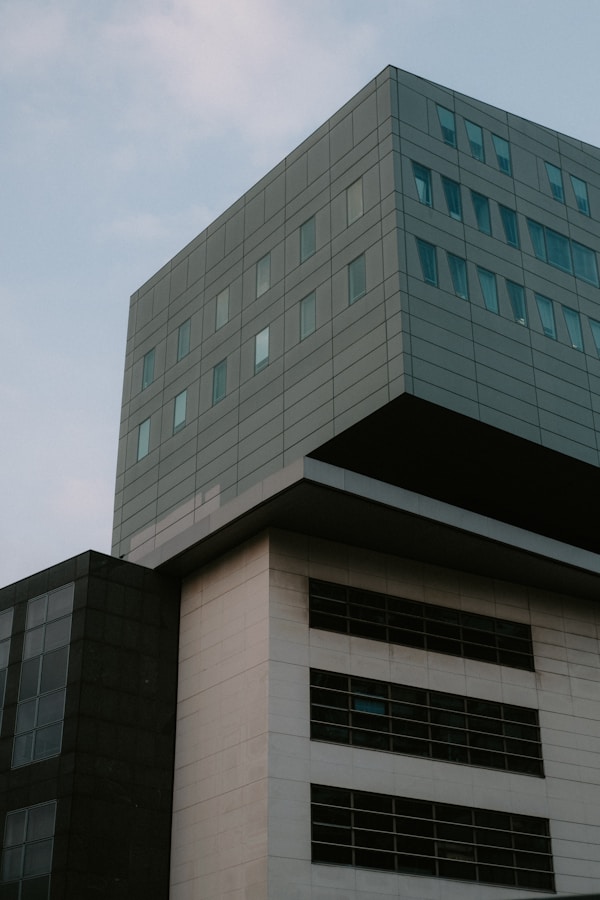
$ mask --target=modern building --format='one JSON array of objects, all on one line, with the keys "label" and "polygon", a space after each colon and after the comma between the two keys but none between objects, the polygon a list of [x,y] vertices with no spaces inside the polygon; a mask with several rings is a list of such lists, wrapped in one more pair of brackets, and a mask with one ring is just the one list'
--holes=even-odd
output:
[{"label": "modern building", "polygon": [[179,614],[178,662],[164,678],[177,694],[169,895],[173,900],[384,900],[512,900],[543,895],[592,894],[600,884],[600,561],[594,499],[599,489],[600,341],[600,150],[390,66],[134,294],[131,301],[115,503],[113,563],[166,580],[160,607]]}]

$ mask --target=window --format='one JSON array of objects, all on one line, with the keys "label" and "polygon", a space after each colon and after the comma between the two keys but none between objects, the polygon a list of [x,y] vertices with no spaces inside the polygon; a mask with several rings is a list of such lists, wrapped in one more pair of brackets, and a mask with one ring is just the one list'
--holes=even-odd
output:
[{"label": "window", "polygon": [[584,349],[581,325],[579,314],[578,312],[566,306],[562,306],[563,313],[569,336],[572,348],[583,351]]},{"label": "window", "polygon": [[268,326],[255,336],[255,374],[257,373],[267,366],[269,361],[269,328]]},{"label": "window", "polygon": [[215,330],[217,330],[224,326],[229,320],[229,287],[225,287],[216,297],[216,307]]},{"label": "window", "polygon": [[483,132],[480,126],[465,119],[465,126],[470,146],[472,156],[476,159],[482,162],[485,162],[485,158]]},{"label": "window", "polygon": [[520,285],[506,279],[506,285],[512,309],[515,322],[523,325],[527,325],[527,314],[524,288]]},{"label": "window", "polygon": [[456,147],[456,130],[454,113],[446,108],[438,105],[437,110],[439,120],[443,139],[445,143],[452,147]]},{"label": "window", "polygon": [[178,332],[177,361],[179,361],[187,355],[190,351],[191,329],[191,321],[189,318],[179,326]]},{"label": "window", "polygon": [[442,180],[449,216],[456,220],[462,221],[462,208],[460,184],[455,181],[442,175]]},{"label": "window", "polygon": [[505,206],[499,204],[499,208],[507,244],[518,249],[520,245],[517,218],[515,211]]},{"label": "window", "polygon": [[268,253],[256,263],[256,296],[257,298],[266,292],[270,287],[271,270],[270,253]]},{"label": "window", "polygon": [[366,293],[366,273],[365,256],[363,254],[348,264],[348,293],[349,303],[352,304]]},{"label": "window", "polygon": [[571,241],[574,272],[577,277],[595,286],[599,286],[598,274],[596,258],[594,251],[575,241]]},{"label": "window", "polygon": [[309,589],[310,627],[458,656],[481,660],[522,669],[533,670],[533,652],[530,626],[524,624],[471,613],[329,583],[311,580]]},{"label": "window", "polygon": [[512,171],[509,142],[505,139],[497,135],[492,135],[492,138],[496,154],[498,167],[503,172],[508,175],[511,175]]},{"label": "window", "polygon": [[546,336],[556,340],[557,337],[554,314],[553,305],[552,301],[548,298],[536,293],[535,298],[543,331]]},{"label": "window", "polygon": [[517,772],[543,777],[542,755],[537,711],[533,709],[359,677],[312,669],[310,675],[311,739]]},{"label": "window", "polygon": [[347,188],[346,193],[347,219],[348,226],[363,215],[363,193],[362,178],[360,178]]},{"label": "window", "polygon": [[489,202],[488,198],[472,190],[471,194],[473,206],[479,230],[488,235],[492,235]]},{"label": "window", "polygon": [[567,272],[572,273],[577,277],[595,286],[600,286],[595,251],[575,241],[571,241],[565,236],[528,218],[527,223],[534,253],[537,258],[547,262],[555,267]]},{"label": "window", "polygon": [[424,279],[426,283],[436,286],[438,283],[436,247],[418,238],[416,238],[420,261]]},{"label": "window", "polygon": [[13,768],[58,755],[61,751],[74,591],[74,584],[69,584],[28,601],[21,669],[12,763]]},{"label": "window", "polygon": [[300,340],[304,339],[314,332],[316,328],[316,296],[314,291],[300,301]]},{"label": "window", "polygon": [[0,612],[0,728],[2,723],[2,715],[4,703],[7,672],[9,657],[13,617],[13,608]]},{"label": "window", "polygon": [[154,379],[155,355],[155,349],[153,348],[144,355],[143,359],[142,382],[142,390],[148,387],[153,381]]},{"label": "window", "polygon": [[525,889],[555,890],[548,819],[531,816],[407,798],[321,785],[311,785],[311,840],[312,862],[352,866],[512,886]]},{"label": "window", "polygon": [[494,313],[498,314],[499,310],[498,301],[496,277],[494,273],[478,266],[477,271],[484,303],[486,308]]},{"label": "window", "polygon": [[590,326],[596,349],[598,355],[600,358],[600,322],[596,321],[592,319],[589,319]]},{"label": "window", "polygon": [[2,885],[15,887],[13,892],[5,887],[2,896],[16,900],[47,900],[50,892],[50,877],[52,868],[53,842],[55,828],[56,800],[42,804],[8,812],[6,816],[0,878]]},{"label": "window", "polygon": [[174,434],[180,430],[185,426],[186,422],[187,393],[187,389],[178,394],[175,398],[174,404],[173,433]]},{"label": "window", "polygon": [[454,289],[456,295],[461,298],[467,300],[468,298],[468,286],[466,260],[448,252],[447,257]]},{"label": "window", "polygon": [[138,429],[137,452],[137,459],[138,461],[148,455],[149,451],[150,425],[150,419],[148,418],[139,425]]},{"label": "window", "polygon": [[543,226],[527,218],[527,221],[530,237],[535,256],[540,260],[547,261],[544,232]]},{"label": "window", "polygon": [[573,272],[569,238],[549,228],[545,228],[547,259],[548,263],[569,273]]},{"label": "window", "polygon": [[587,185],[585,181],[571,174],[570,177],[577,204],[579,211],[588,216],[590,215],[590,209],[588,197]]},{"label": "window", "polygon": [[431,174],[430,170],[415,162],[412,163],[418,197],[420,202],[431,207],[432,205]]},{"label": "window", "polygon": [[212,402],[214,405],[221,401],[226,395],[227,369],[227,361],[226,358],[213,367],[213,379]]},{"label": "window", "polygon": [[562,173],[560,168],[550,163],[545,162],[545,165],[552,194],[555,200],[564,203],[564,190],[563,186]]},{"label": "window", "polygon": [[300,262],[303,262],[315,253],[316,249],[316,235],[315,218],[314,216],[301,225],[299,230],[300,238]]}]

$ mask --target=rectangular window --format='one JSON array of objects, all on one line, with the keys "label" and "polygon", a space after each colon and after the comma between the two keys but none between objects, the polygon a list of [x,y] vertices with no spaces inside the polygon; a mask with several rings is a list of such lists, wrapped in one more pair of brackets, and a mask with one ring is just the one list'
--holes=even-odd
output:
[{"label": "rectangular window", "polygon": [[533,249],[535,255],[539,260],[547,261],[546,246],[543,226],[529,219],[527,219],[528,228]]},{"label": "rectangular window", "polygon": [[573,273],[569,239],[549,228],[544,228],[545,234],[548,263],[568,273]]},{"label": "rectangular window", "polygon": [[217,330],[224,326],[229,320],[229,287],[225,287],[217,296],[216,302],[215,330]]},{"label": "rectangular window", "polygon": [[457,182],[442,175],[442,182],[446,200],[449,216],[458,221],[462,221],[462,205],[460,184]]},{"label": "rectangular window", "polygon": [[485,158],[483,132],[480,126],[465,119],[465,126],[470,146],[472,156],[479,161],[485,162]]},{"label": "rectangular window", "polygon": [[268,365],[269,359],[269,328],[268,326],[255,336],[255,374],[262,370]]},{"label": "rectangular window", "polygon": [[142,382],[142,390],[148,387],[153,381],[154,379],[155,355],[155,349],[153,348],[145,354],[143,359]]},{"label": "rectangular window", "polygon": [[16,900],[47,900],[50,895],[50,883],[53,854],[53,841],[55,829],[56,800],[8,812],[5,819],[4,840],[0,871],[0,881],[4,886],[2,896]]},{"label": "rectangular window", "polygon": [[577,311],[565,306],[562,306],[563,313],[569,336],[572,347],[580,351],[584,350],[582,331],[579,313]]},{"label": "rectangular window", "polygon": [[445,143],[452,147],[456,147],[456,136],[455,117],[453,112],[444,107],[437,105],[437,111],[443,139]]},{"label": "rectangular window", "polygon": [[312,862],[383,870],[548,891],[554,891],[553,865],[548,819],[502,811],[491,810],[312,784],[311,789],[311,840]]},{"label": "rectangular window", "polygon": [[548,298],[542,295],[535,293],[535,298],[543,331],[546,336],[556,340],[557,337],[553,305],[552,301]]},{"label": "rectangular window", "polygon": [[577,204],[579,211],[588,216],[590,215],[590,210],[587,186],[586,182],[579,178],[571,174],[570,177]]},{"label": "rectangular window", "polygon": [[506,285],[515,321],[522,325],[527,325],[527,314],[524,287],[506,279]]},{"label": "rectangular window", "polygon": [[600,322],[596,321],[592,319],[589,319],[589,322],[594,342],[598,356],[600,357]]},{"label": "rectangular window", "polygon": [[423,276],[426,283],[437,286],[438,282],[437,265],[437,260],[436,247],[420,239],[416,238],[418,250]]},{"label": "rectangular window", "polygon": [[187,393],[187,389],[178,394],[175,398],[174,404],[173,433],[174,434],[180,430],[185,426],[186,422]]},{"label": "rectangular window", "polygon": [[301,263],[316,253],[316,229],[315,218],[314,216],[301,225],[299,230],[300,238],[300,261]]},{"label": "rectangular window", "polygon": [[431,174],[430,170],[413,161],[412,165],[418,197],[420,202],[428,206],[432,206]]},{"label": "rectangular window", "polygon": [[497,135],[492,135],[492,138],[497,159],[497,163],[500,170],[501,171],[508,175],[512,174],[511,158],[510,153],[510,146],[507,140]]},{"label": "rectangular window", "polygon": [[363,215],[363,191],[362,178],[360,178],[347,188],[346,193],[347,222],[348,226]]},{"label": "rectangular window", "polygon": [[575,241],[571,241],[574,272],[575,276],[595,286],[599,286],[597,263],[595,252],[589,248]]},{"label": "rectangular window", "polygon": [[335,584],[311,580],[309,588],[310,627],[458,656],[529,670],[534,669],[531,630],[528,625],[387,595],[380,594]]},{"label": "rectangular window", "polygon": [[256,263],[256,297],[258,298],[270,288],[271,268],[270,253],[268,253]]},{"label": "rectangular window", "polygon": [[496,277],[494,273],[488,270],[478,267],[477,271],[485,307],[494,313],[498,314],[499,310],[498,301]]},{"label": "rectangular window", "polygon": [[177,360],[178,362],[190,352],[191,332],[191,319],[188,319],[179,326],[178,333]]},{"label": "rectangular window", "polygon": [[468,296],[467,268],[465,259],[459,257],[448,252],[447,257],[454,289],[456,295],[461,298],[467,300]]},{"label": "rectangular window", "polygon": [[488,198],[472,190],[471,191],[472,201],[477,223],[478,229],[482,232],[488,235],[492,234],[489,202]]},{"label": "rectangular window", "polygon": [[314,291],[300,301],[300,340],[303,340],[316,330],[316,296]]},{"label": "rectangular window", "polygon": [[363,254],[348,264],[348,294],[349,304],[351,304],[366,294],[366,273],[365,256]]},{"label": "rectangular window", "polygon": [[516,212],[510,208],[499,204],[499,208],[507,244],[518,249],[520,245],[517,218]]},{"label": "rectangular window", "polygon": [[2,716],[4,704],[7,673],[9,658],[13,618],[13,608],[0,612],[0,728],[2,724]]},{"label": "rectangular window", "polygon": [[550,163],[545,162],[545,166],[552,194],[555,200],[564,203],[564,190],[563,186],[562,173],[560,168]]},{"label": "rectangular window", "polygon": [[227,360],[225,359],[213,367],[213,380],[212,403],[214,405],[221,401],[226,395],[227,369]]},{"label": "rectangular window", "polygon": [[359,677],[311,669],[311,739],[510,771],[543,777],[542,753],[537,711],[533,709]]},{"label": "rectangular window", "polygon": [[138,429],[137,452],[137,459],[138,461],[148,455],[149,451],[150,425],[150,418],[148,418],[139,425]]}]

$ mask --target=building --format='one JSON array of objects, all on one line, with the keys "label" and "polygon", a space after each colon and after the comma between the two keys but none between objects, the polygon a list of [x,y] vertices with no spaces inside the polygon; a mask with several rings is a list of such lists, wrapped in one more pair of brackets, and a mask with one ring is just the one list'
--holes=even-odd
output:
[{"label": "building", "polygon": [[552,894],[591,894],[600,886],[599,552],[593,501],[599,485],[600,292],[599,271],[600,150],[389,66],[131,297],[116,489],[113,554],[121,563],[180,585],[178,664],[166,678],[177,694],[169,895],[172,900],[359,900],[406,897],[412,900],[506,900]]}]

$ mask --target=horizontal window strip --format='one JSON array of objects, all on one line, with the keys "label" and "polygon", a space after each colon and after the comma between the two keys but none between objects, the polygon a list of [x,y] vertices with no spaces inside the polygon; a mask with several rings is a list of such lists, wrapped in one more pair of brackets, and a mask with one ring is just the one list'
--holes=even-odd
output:
[{"label": "horizontal window strip", "polygon": [[320,581],[311,580],[309,590],[311,627],[382,641],[529,670],[534,669],[531,629],[528,625],[411,600]]},{"label": "horizontal window strip", "polygon": [[311,784],[312,862],[386,870],[405,873],[513,886],[525,889],[555,890],[548,820],[536,817]]},{"label": "horizontal window strip", "polygon": [[543,777],[542,755],[537,710],[457,695],[314,669],[311,673],[311,739],[498,769]]}]

